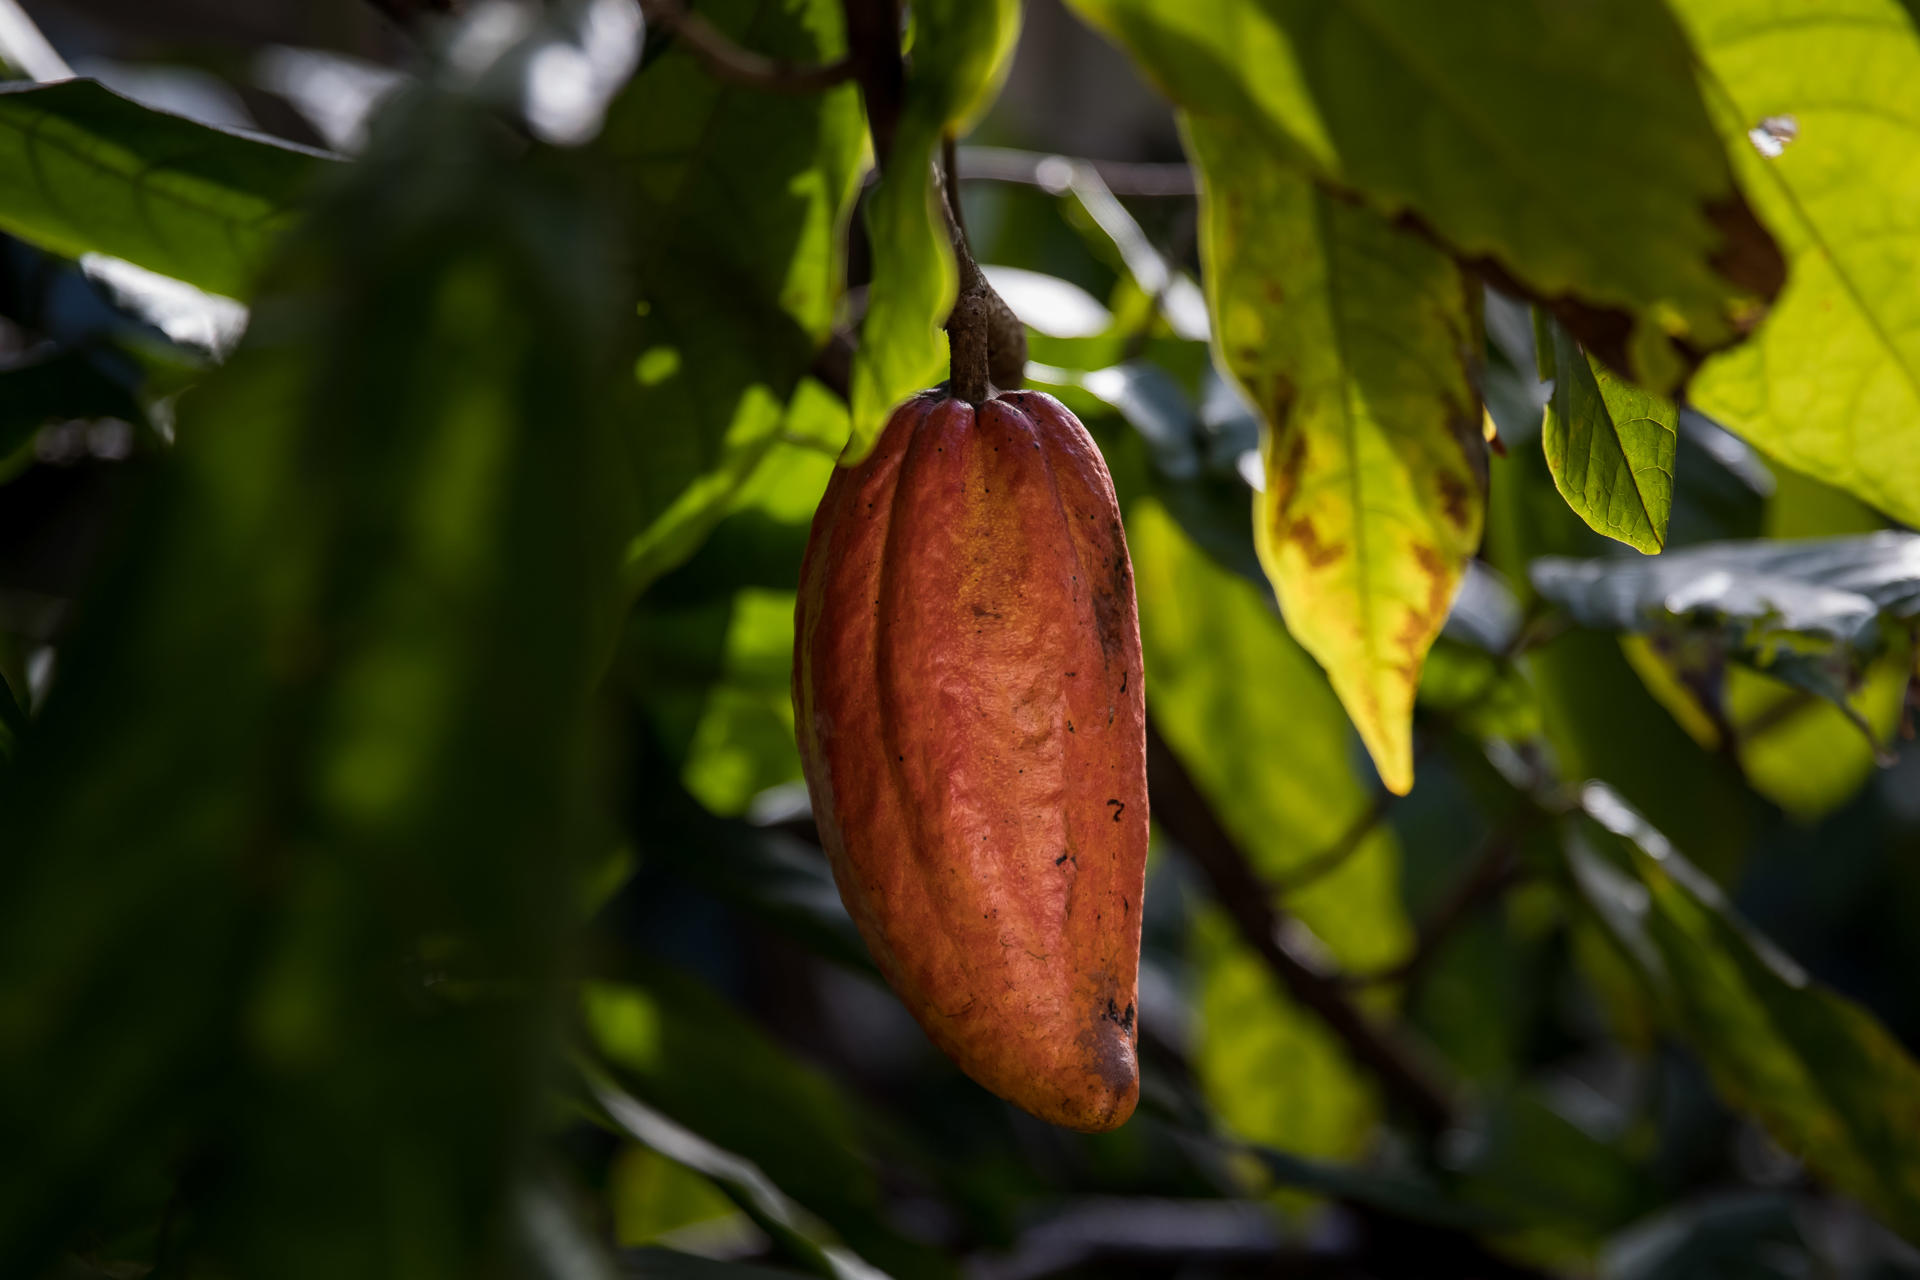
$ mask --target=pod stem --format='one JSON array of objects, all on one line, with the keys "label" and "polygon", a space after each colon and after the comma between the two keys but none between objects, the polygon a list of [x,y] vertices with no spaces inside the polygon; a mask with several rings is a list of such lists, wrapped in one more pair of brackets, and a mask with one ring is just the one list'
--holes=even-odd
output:
[{"label": "pod stem", "polygon": [[1009,305],[995,291],[973,257],[967,237],[958,193],[955,139],[950,132],[943,136],[941,161],[935,170],[936,185],[940,190],[959,277],[957,297],[946,326],[950,343],[951,394],[977,406],[990,398],[996,389],[1012,389],[1022,384],[1026,359],[1026,339],[1024,327]]}]

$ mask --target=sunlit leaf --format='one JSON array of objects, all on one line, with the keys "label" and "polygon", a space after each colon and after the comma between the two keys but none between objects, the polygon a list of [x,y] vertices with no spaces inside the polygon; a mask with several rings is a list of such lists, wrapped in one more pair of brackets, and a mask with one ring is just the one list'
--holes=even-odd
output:
[{"label": "sunlit leaf", "polygon": [[1860,1197],[1910,1238],[1920,1233],[1920,1067],[1867,1010],[1820,985],[1733,915],[1717,889],[1609,789],[1592,783],[1581,794],[1586,817],[1570,832],[1565,852],[1571,882],[1636,971],[1662,1012],[1669,1030],[1693,1046],[1725,1100],[1762,1120],[1775,1139],[1838,1188]]},{"label": "sunlit leaf", "polygon": [[1710,360],[1689,392],[1701,409],[1773,456],[1911,523],[1920,520],[1920,298],[1907,284],[1920,266],[1920,41],[1909,13],[1893,0],[1782,0],[1759,6],[1733,0],[1676,0],[1673,7],[1699,54],[1699,78],[1746,192],[1791,260],[1789,284],[1753,342]]},{"label": "sunlit leaf", "polygon": [[888,155],[879,158],[880,179],[866,202],[866,228],[872,252],[872,280],[852,370],[850,463],[865,457],[894,408],[911,394],[944,380],[947,344],[940,329],[954,300],[956,277],[949,237],[932,169],[941,135],[954,122],[975,112],[1005,72],[1019,28],[1019,0],[931,0],[913,5],[914,53],[907,77],[904,102]]},{"label": "sunlit leaf", "polygon": [[[1308,925],[1342,963],[1360,970],[1385,968],[1410,944],[1410,931],[1398,898],[1398,851],[1388,828],[1365,825],[1374,805],[1353,761],[1348,724],[1319,671],[1288,636],[1263,589],[1220,566],[1198,549],[1157,502],[1137,502],[1126,515],[1139,599],[1149,699],[1159,726],[1262,874],[1278,882],[1334,852],[1338,861],[1286,899],[1287,909]],[[1252,952],[1215,922],[1201,931],[1200,1076],[1220,1114],[1243,1136],[1314,1155],[1352,1155],[1376,1103],[1325,1030],[1279,992]],[[1272,1071],[1275,1055],[1291,1064],[1285,1073]]]},{"label": "sunlit leaf", "polygon": [[1256,134],[1195,116],[1187,121],[1189,147],[1203,174],[1203,253],[1219,351],[1265,419],[1266,486],[1256,501],[1256,543],[1293,635],[1324,667],[1390,790],[1404,794],[1412,784],[1411,717],[1422,661],[1446,616],[1467,559],[1480,541],[1485,493],[1480,411],[1468,377],[1475,346],[1467,287],[1456,267],[1436,250],[1363,207],[1332,198],[1280,161]]},{"label": "sunlit leaf", "polygon": [[[828,335],[843,277],[841,244],[865,136],[857,92],[850,84],[817,94],[787,96],[722,81],[677,41],[647,64],[613,107],[595,151],[634,208],[628,248],[639,308],[623,353],[633,373],[620,413],[626,418],[641,512],[627,552],[627,581],[636,591],[686,558],[725,513],[734,494],[773,446],[792,412],[796,388]],[[832,0],[725,0],[700,5],[702,18],[763,54],[802,63],[830,62],[847,48],[840,5]]]},{"label": "sunlit leaf", "polygon": [[292,222],[299,201],[328,163],[323,155],[259,136],[231,133],[136,104],[92,81],[76,80],[52,84],[7,86],[0,96],[0,229],[67,257],[100,252],[217,293],[244,299],[275,240]]},{"label": "sunlit leaf", "polygon": [[1591,360],[1558,324],[1554,326],[1554,386],[1542,427],[1543,444],[1556,487],[1590,528],[1644,552],[1657,553],[1663,548],[1673,500],[1677,413],[1672,403],[1630,384]]},{"label": "sunlit leaf", "polygon": [[1669,386],[1690,360],[1675,339],[1697,350],[1723,346],[1737,336],[1735,311],[1744,299],[1769,297],[1778,286],[1778,254],[1742,201],[1690,73],[1690,55],[1681,32],[1657,0],[1609,0],[1572,6],[1555,0],[1438,5],[1416,0],[1073,0],[1076,9],[1126,46],[1173,101],[1200,118],[1241,121],[1327,184],[1359,193],[1389,217],[1411,212],[1464,258],[1489,258],[1540,297],[1582,299],[1617,347],[1597,354],[1655,386]]},{"label": "sunlit leaf", "polygon": [[1200,1034],[1195,1063],[1198,1080],[1216,1114],[1233,1134],[1302,1155],[1327,1159],[1351,1159],[1359,1156],[1379,1114],[1379,1101],[1369,1081],[1357,1078],[1339,1040],[1314,1016],[1277,987],[1271,971],[1216,909],[1197,920],[1192,961],[1199,975],[1195,1015]]}]

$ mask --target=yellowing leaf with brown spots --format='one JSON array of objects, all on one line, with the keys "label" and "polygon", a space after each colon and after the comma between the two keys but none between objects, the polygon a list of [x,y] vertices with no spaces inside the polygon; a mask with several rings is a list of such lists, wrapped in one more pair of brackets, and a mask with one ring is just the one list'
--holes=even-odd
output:
[{"label": "yellowing leaf with brown spots", "polygon": [[1193,116],[1186,121],[1187,147],[1202,175],[1202,249],[1218,354],[1263,414],[1266,484],[1256,501],[1256,542],[1291,631],[1324,668],[1390,790],[1404,794],[1412,783],[1411,717],[1422,665],[1482,532],[1485,489],[1484,445],[1469,369],[1478,345],[1467,285],[1450,258],[1366,207],[1327,196],[1239,123]]}]

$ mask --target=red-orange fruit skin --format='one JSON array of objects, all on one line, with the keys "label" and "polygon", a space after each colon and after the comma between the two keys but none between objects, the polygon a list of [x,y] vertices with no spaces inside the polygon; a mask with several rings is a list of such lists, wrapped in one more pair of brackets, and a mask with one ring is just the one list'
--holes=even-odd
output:
[{"label": "red-orange fruit skin", "polygon": [[1137,985],[1142,890],[1149,835],[1142,663],[1132,571],[1110,476],[1090,436],[1064,405],[1040,392],[1012,392],[975,406],[929,391],[898,408],[866,460],[834,473],[815,517],[798,589],[794,694],[799,747],[819,829],[842,897],[882,972],[930,1038],[979,1084],[1040,1118],[1075,1130],[1102,1131],[1124,1123],[1137,1104]]}]

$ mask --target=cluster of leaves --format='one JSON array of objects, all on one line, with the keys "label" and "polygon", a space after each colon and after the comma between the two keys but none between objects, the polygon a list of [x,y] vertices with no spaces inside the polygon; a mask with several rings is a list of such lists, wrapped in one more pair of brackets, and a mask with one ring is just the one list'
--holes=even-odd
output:
[{"label": "cluster of leaves", "polygon": [[[1157,832],[1142,980],[1143,1113],[1120,1133],[1082,1139],[1012,1114],[939,1061],[879,984],[812,841],[788,704],[794,583],[812,509],[836,459],[862,453],[895,400],[939,378],[955,280],[933,157],[991,103],[1017,40],[1017,3],[916,0],[904,34],[891,4],[711,0],[677,33],[670,4],[594,129],[546,143],[534,65],[593,66],[628,0],[584,0],[451,27],[351,161],[202,127],[76,81],[0,92],[0,226],[46,278],[91,300],[84,322],[10,286],[7,318],[48,343],[0,374],[1,495],[62,515],[78,470],[97,555],[57,556],[8,522],[0,619],[0,1272],[25,1275],[778,1275],[725,1256],[828,1276],[1032,1275],[1204,1264],[1350,1275],[1849,1273],[1913,1264],[1920,1227],[1920,1005],[1903,981],[1919,888],[1881,855],[1915,852],[1912,815],[1875,799],[1912,670],[1920,539],[1887,529],[1920,490],[1920,350],[1902,281],[1919,233],[1920,35],[1895,0],[1617,0],[1438,6],[1416,0],[1072,0],[1174,103],[1197,184],[1198,273],[1084,162],[1050,159],[1031,185],[967,185],[975,247],[1030,326],[1030,376],[1082,415],[1110,461],[1134,557],[1147,668]],[[1866,1003],[1815,982],[1728,903],[1734,883],[1786,899],[1769,917]],[[1831,840],[1872,855],[1817,930],[1794,911]],[[141,429],[130,450],[56,466],[61,432],[113,420]],[[246,339],[227,352],[219,303],[173,282],[246,301]],[[761,74],[716,75],[714,39],[754,52]],[[1878,952],[1852,952],[1871,909],[1889,914]]]}]

